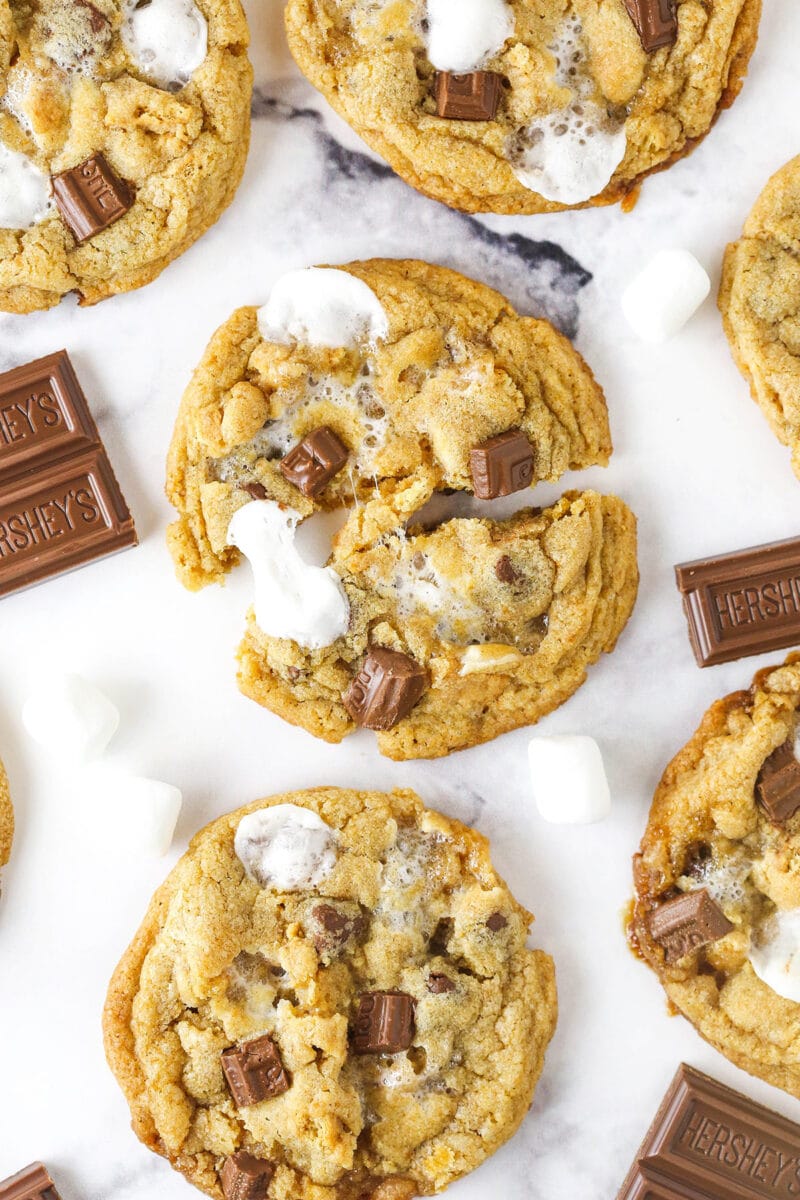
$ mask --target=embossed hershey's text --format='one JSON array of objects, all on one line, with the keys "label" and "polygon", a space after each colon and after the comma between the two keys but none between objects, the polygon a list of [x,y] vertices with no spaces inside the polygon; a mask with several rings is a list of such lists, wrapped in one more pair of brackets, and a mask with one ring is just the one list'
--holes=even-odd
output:
[{"label": "embossed hershey's text", "polygon": [[697,1157],[725,1174],[748,1179],[764,1185],[776,1199],[800,1196],[800,1155],[770,1144],[751,1131],[744,1130],[695,1108],[681,1131],[677,1141],[682,1153]]},{"label": "embossed hershey's text", "polygon": [[16,446],[23,442],[42,437],[63,427],[65,423],[61,407],[56,397],[50,391],[42,391],[10,398],[6,402],[0,401],[0,455],[4,447]]},{"label": "embossed hershey's text", "polygon": [[800,619],[800,574],[793,573],[754,581],[750,584],[735,589],[724,586],[709,589],[710,596],[722,636],[743,627],[773,623],[780,624]]},{"label": "embossed hershey's text", "polygon": [[0,561],[35,551],[43,546],[58,539],[70,540],[106,524],[103,510],[88,475],[73,481],[72,485],[48,497],[46,493],[31,498],[30,502],[13,508],[0,509]]}]

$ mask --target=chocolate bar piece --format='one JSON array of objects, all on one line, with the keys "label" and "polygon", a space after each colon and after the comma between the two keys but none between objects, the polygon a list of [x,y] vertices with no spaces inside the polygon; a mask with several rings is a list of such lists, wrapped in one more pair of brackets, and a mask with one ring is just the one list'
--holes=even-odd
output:
[{"label": "chocolate bar piece", "polygon": [[226,1159],[221,1172],[220,1179],[225,1200],[266,1200],[269,1185],[273,1177],[275,1169],[272,1163],[255,1157],[246,1151],[238,1151]]},{"label": "chocolate bar piece", "polygon": [[76,240],[80,244],[107,228],[125,214],[132,206],[134,198],[130,185],[116,176],[104,156],[99,152],[78,165],[52,177],[53,192],[62,218]]},{"label": "chocolate bar piece", "polygon": [[396,1054],[411,1047],[414,1031],[414,998],[407,994],[398,992],[373,992],[361,994],[352,1040],[355,1054]]},{"label": "chocolate bar piece", "polygon": [[675,962],[689,953],[721,938],[731,931],[734,927],[705,888],[679,895],[661,904],[650,915],[648,924],[651,935],[664,949],[666,963]]},{"label": "chocolate bar piece", "polygon": [[293,449],[288,452],[279,465],[281,473],[306,496],[313,497],[323,490],[327,484],[344,466],[348,457],[348,450],[330,427],[324,426],[308,433]]},{"label": "chocolate bar piece", "polygon": [[38,1162],[28,1166],[16,1174],[0,1182],[0,1200],[61,1200],[47,1169],[42,1163]]},{"label": "chocolate bar piece", "polygon": [[789,1200],[800,1192],[800,1126],[685,1065],[680,1067],[649,1130],[616,1200]]},{"label": "chocolate bar piece", "polygon": [[795,756],[795,743],[793,735],[766,759],[757,780],[756,789],[757,798],[772,822],[776,824],[782,824],[790,819],[800,808],[800,765]]},{"label": "chocolate bar piece", "polygon": [[528,487],[532,483],[534,471],[534,459],[533,450],[527,437],[519,430],[511,430],[488,440],[470,451],[470,466],[475,496],[481,499],[492,499],[508,495]]},{"label": "chocolate bar piece", "polygon": [[702,667],[791,646],[800,641],[800,537],[676,566],[675,573],[688,622],[690,639],[697,662]]},{"label": "chocolate bar piece", "polygon": [[478,70],[470,73],[460,74],[444,71],[436,72],[434,88],[438,116],[446,119],[470,121],[491,121],[495,118],[499,104],[502,86],[501,76],[494,72]]},{"label": "chocolate bar piece", "polygon": [[676,9],[676,0],[624,0],[625,6],[635,26],[645,52],[649,54],[664,46],[674,44],[678,34],[678,23]]},{"label": "chocolate bar piece", "polygon": [[354,721],[362,727],[374,730],[389,730],[410,713],[425,691],[428,679],[427,672],[410,656],[381,647],[372,647],[361,669],[343,696],[343,704]]},{"label": "chocolate bar piece", "polygon": [[284,1068],[278,1047],[268,1034],[226,1049],[221,1056],[223,1070],[234,1101],[238,1107],[245,1107],[283,1094],[290,1086],[290,1080]]},{"label": "chocolate bar piece", "polygon": [[65,350],[0,375],[0,597],[138,543],[135,528],[82,391]]}]

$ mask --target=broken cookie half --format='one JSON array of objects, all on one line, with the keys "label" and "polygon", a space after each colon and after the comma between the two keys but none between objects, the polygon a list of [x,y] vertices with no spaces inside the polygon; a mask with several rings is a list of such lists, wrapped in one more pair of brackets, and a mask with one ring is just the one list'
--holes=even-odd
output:
[{"label": "broken cookie half", "polygon": [[[566,339],[545,321],[519,316],[498,293],[451,271],[419,262],[375,260],[342,268],[295,271],[277,282],[265,307],[239,309],[214,336],[182,400],[169,458],[167,492],[179,515],[167,535],[180,580],[192,590],[219,580],[245,555],[252,564],[256,593],[239,657],[241,690],[286,719],[333,743],[359,727],[376,730],[381,751],[395,759],[440,756],[533,722],[566,700],[583,682],[587,666],[613,647],[632,610],[638,582],[635,519],[620,499],[571,491],[548,510],[526,509],[506,515],[515,495],[572,470],[607,464],[612,449],[604,396],[587,365]],[[308,548],[308,518],[338,510],[344,520],[328,556],[315,561]],[[449,514],[433,519],[433,507],[443,499]]]}]

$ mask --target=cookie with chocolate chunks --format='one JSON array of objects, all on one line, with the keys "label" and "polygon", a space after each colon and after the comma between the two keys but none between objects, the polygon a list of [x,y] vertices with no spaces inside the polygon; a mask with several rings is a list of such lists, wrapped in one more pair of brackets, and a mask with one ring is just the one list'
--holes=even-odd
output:
[{"label": "cookie with chocolate chunks", "polygon": [[487,840],[470,828],[427,809],[413,792],[377,793],[323,788],[263,799],[217,820],[200,832],[159,891],[111,983],[103,1017],[107,1057],[131,1107],[134,1131],[194,1184],[217,1200],[263,1200],[277,1193],[295,1199],[433,1195],[477,1167],[511,1137],[528,1112],[557,1016],[554,971],[550,956],[526,946],[532,916],[516,902],[492,865]]},{"label": "cookie with chocolate chunks", "polygon": [[695,735],[668,765],[654,797],[647,827],[634,863],[635,896],[628,926],[632,947],[658,975],[672,1005],[694,1025],[702,1036],[737,1065],[800,1098],[800,1073],[793,1056],[794,1028],[800,1014],[800,877],[796,867],[800,846],[800,766],[795,755],[800,699],[800,655],[792,653],[786,661],[758,672],[750,688],[720,699],[706,713]]}]

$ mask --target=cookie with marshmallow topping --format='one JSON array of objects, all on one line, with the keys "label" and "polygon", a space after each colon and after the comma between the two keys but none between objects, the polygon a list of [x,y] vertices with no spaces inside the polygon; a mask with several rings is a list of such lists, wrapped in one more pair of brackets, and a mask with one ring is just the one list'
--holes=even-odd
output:
[{"label": "cookie with marshmallow topping", "polygon": [[215,222],[232,199],[242,175],[248,146],[252,71],[247,59],[248,29],[239,0],[47,0],[23,9],[0,0],[0,310],[23,313],[55,306],[67,293],[76,293],[83,305],[147,284]]},{"label": "cookie with marshmallow topping", "polygon": [[[490,862],[488,843],[478,832],[425,807],[413,792],[376,793],[321,788],[262,800],[221,818],[200,832],[158,893],[112,980],[103,1018],[107,1057],[132,1109],[134,1132],[202,1191],[221,1200],[241,1162],[268,1180],[270,1200],[405,1200],[438,1192],[476,1167],[513,1135],[528,1111],[555,1025],[557,1003],[552,959],[525,945],[532,916],[516,902]],[[383,1027],[380,1052],[369,1013],[401,1010],[404,1028]]]},{"label": "cookie with marshmallow topping", "polygon": [[301,70],[345,120],[413,187],[453,207],[473,212],[532,213],[633,200],[644,177],[689,153],[738,95],[757,39],[762,0],[675,1],[675,24],[656,48],[640,35],[629,11],[637,7],[629,0],[537,0],[378,0],[288,0],[285,14],[290,47]]},{"label": "cookie with marshmallow topping", "polygon": [[640,849],[634,860],[635,898],[629,929],[633,947],[657,973],[672,1004],[695,1026],[702,1036],[738,1066],[800,1098],[798,1043],[800,1027],[800,766],[797,737],[800,702],[800,655],[792,654],[785,663],[759,671],[749,689],[722,698],[709,709],[694,736],[668,766],[657,789]]},{"label": "cookie with marshmallow topping", "polygon": [[[498,293],[450,271],[419,262],[378,261],[293,272],[277,281],[264,307],[240,309],[215,335],[181,403],[168,464],[168,494],[179,515],[168,536],[180,580],[192,590],[219,580],[245,556],[253,569],[254,601],[240,653],[239,684],[245,693],[288,720],[333,743],[360,727],[376,730],[380,751],[394,758],[432,757],[494,737],[548,713],[581,686],[588,666],[613,647],[633,605],[637,584],[635,519],[620,499],[591,492],[570,493],[545,512],[530,509],[504,518],[492,499],[523,494],[530,485],[608,460],[611,445],[604,397],[583,359],[549,323],[519,316]],[[314,516],[338,511],[344,523],[331,544],[327,533],[313,546]],[[465,508],[435,520],[429,507],[454,491]]]}]

